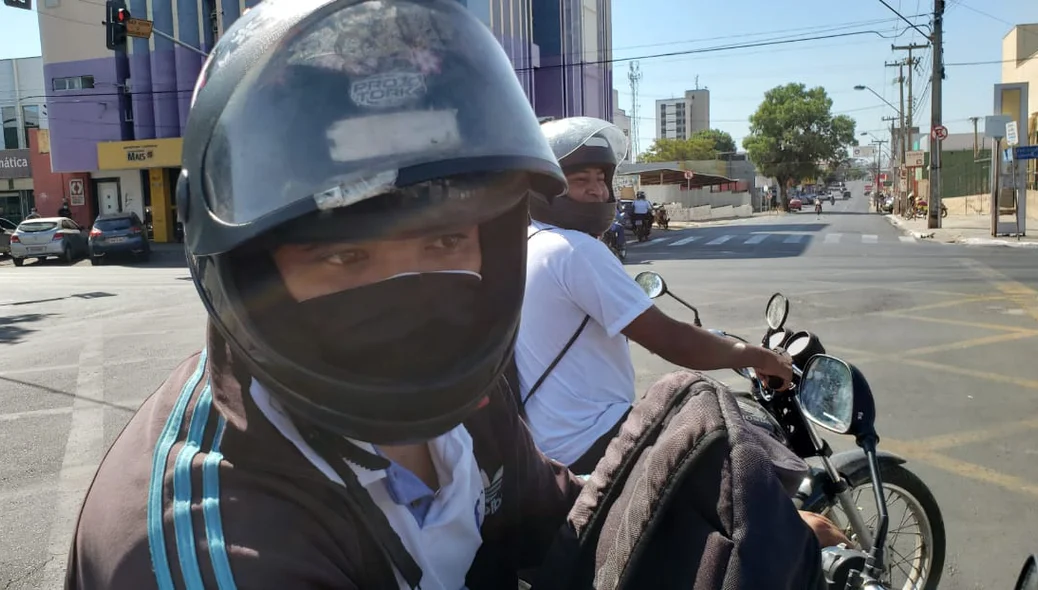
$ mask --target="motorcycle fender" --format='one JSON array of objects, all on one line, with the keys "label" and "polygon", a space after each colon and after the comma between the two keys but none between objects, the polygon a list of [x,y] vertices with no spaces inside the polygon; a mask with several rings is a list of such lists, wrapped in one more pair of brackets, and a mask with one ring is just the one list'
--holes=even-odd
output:
[{"label": "motorcycle fender", "polygon": [[[799,509],[811,512],[818,512],[825,509],[829,502],[826,489],[830,480],[826,472],[822,467],[812,465],[810,472],[803,480],[794,498],[795,503]],[[863,451],[858,449],[833,454],[829,459],[838,472],[846,476],[868,467],[868,461]],[[901,465],[908,461],[897,454],[877,449],[877,459],[881,467],[885,464]]]}]

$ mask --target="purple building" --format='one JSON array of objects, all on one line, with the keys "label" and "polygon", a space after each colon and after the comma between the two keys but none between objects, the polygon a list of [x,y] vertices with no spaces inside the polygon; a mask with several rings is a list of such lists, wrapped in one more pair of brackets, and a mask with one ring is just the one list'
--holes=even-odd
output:
[{"label": "purple building", "polygon": [[[148,39],[130,38],[126,52],[112,52],[105,47],[104,28],[84,25],[105,20],[105,2],[40,2],[38,7],[49,123],[49,147],[54,172],[90,172],[92,179],[82,206],[90,208],[90,215],[131,210],[153,220],[157,242],[172,239],[174,215],[172,193],[181,157],[181,139],[195,82],[203,63],[203,56],[155,35]],[[510,0],[458,0],[487,24],[504,47],[538,115],[555,117],[585,115],[612,118],[610,0]],[[170,34],[188,45],[208,51],[221,33],[258,0],[124,0],[132,17],[152,19],[154,30]]]}]

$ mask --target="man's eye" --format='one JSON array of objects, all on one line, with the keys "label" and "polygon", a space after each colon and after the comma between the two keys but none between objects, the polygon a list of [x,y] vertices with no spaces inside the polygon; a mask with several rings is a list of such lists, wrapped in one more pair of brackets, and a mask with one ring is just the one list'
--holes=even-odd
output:
[{"label": "man's eye", "polygon": [[332,253],[323,257],[321,261],[335,265],[348,265],[363,261],[367,258],[367,254],[362,250],[346,250]]},{"label": "man's eye", "polygon": [[463,241],[468,239],[467,234],[458,233],[456,234],[447,234],[439,237],[429,246],[434,249],[456,249]]}]

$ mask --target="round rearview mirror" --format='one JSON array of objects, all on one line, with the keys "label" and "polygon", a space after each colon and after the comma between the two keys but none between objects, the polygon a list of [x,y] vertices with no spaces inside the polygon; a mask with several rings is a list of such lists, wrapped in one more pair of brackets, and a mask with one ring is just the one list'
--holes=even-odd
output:
[{"label": "round rearview mirror", "polygon": [[636,283],[640,286],[649,298],[656,298],[662,295],[666,292],[666,286],[662,277],[657,273],[650,271],[645,271],[638,274],[635,278]]},{"label": "round rearview mirror", "polygon": [[788,316],[789,310],[789,302],[787,298],[780,293],[775,293],[769,300],[766,309],[766,319],[769,326],[772,330],[778,330],[782,328]]},{"label": "round rearview mirror", "polygon": [[815,355],[810,361],[804,371],[799,388],[799,396],[802,409],[809,419],[822,427],[839,434],[846,434],[851,431],[854,421],[854,391],[852,370],[848,364],[839,359],[824,355]]},{"label": "round rearview mirror", "polygon": [[1033,554],[1026,561],[1014,590],[1038,590],[1038,562]]}]

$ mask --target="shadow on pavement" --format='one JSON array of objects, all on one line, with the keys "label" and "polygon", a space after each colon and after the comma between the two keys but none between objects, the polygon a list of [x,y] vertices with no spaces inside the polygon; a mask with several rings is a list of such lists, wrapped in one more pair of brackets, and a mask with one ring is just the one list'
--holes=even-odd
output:
[{"label": "shadow on pavement", "polygon": [[42,314],[32,313],[30,314],[21,314],[9,316],[0,316],[0,344],[12,344],[16,343],[29,334],[36,331],[21,325],[37,322],[54,314]]},{"label": "shadow on pavement", "polygon": [[89,292],[85,293],[72,294],[64,297],[55,297],[43,299],[22,301],[0,304],[0,307],[29,305],[59,301],[73,298],[86,299],[92,299],[117,296],[115,294],[104,292]]},{"label": "shadow on pavement", "polygon": [[74,393],[61,390],[45,386],[40,384],[4,376],[0,376],[0,381],[38,389],[52,394],[64,396],[70,398],[79,398],[98,405],[128,413],[132,413],[136,412],[137,408],[131,407],[96,399],[86,396],[81,396]]}]

